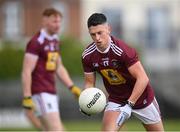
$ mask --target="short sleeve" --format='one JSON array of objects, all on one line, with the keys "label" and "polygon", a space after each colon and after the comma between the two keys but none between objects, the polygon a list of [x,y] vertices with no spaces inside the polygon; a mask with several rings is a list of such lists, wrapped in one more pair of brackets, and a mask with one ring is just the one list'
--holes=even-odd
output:
[{"label": "short sleeve", "polygon": [[31,40],[27,45],[26,49],[26,53],[30,53],[35,55],[39,55],[40,49],[40,45],[37,41],[33,41]]},{"label": "short sleeve", "polygon": [[87,73],[94,72],[94,69],[92,65],[88,59],[87,58],[83,58],[82,56],[82,63],[84,71],[85,72]]},{"label": "short sleeve", "polygon": [[129,67],[134,64],[138,61],[139,61],[138,55],[135,49],[128,46],[127,45],[124,49],[124,57],[123,55],[124,59],[124,62],[127,67]]}]

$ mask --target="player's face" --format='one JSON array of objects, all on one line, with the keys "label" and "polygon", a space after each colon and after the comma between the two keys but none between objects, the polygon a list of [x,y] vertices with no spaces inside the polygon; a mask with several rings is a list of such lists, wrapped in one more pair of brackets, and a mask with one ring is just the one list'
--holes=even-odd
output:
[{"label": "player's face", "polygon": [[60,29],[61,17],[58,15],[52,15],[48,17],[45,17],[44,19],[44,23],[46,30],[47,28],[48,33],[52,35],[53,34],[54,34],[58,33]]},{"label": "player's face", "polygon": [[108,46],[109,42],[110,28],[108,24],[106,22],[105,24],[97,25],[98,26],[93,26],[89,27],[89,32],[93,40],[96,44],[96,46],[97,46],[99,50],[104,51]]}]

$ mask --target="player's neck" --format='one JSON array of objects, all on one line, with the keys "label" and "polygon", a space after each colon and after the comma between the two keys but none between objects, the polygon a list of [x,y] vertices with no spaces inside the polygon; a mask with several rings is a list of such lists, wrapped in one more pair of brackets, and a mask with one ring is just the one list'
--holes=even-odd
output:
[{"label": "player's neck", "polygon": [[107,53],[109,51],[111,42],[111,38],[110,37],[108,43],[101,47],[98,47],[97,45],[97,50],[101,53]]},{"label": "player's neck", "polygon": [[46,28],[43,28],[43,29],[46,33],[48,36],[52,36],[56,34],[51,32]]},{"label": "player's neck", "polygon": [[97,47],[98,52],[103,53],[107,53],[108,52],[110,48],[110,44],[106,44],[108,45],[104,47]]},{"label": "player's neck", "polygon": [[52,35],[48,33],[46,29],[44,28],[42,28],[41,31],[42,35],[43,33],[45,37],[50,40],[57,39],[58,41],[58,37],[57,34],[52,34]]}]

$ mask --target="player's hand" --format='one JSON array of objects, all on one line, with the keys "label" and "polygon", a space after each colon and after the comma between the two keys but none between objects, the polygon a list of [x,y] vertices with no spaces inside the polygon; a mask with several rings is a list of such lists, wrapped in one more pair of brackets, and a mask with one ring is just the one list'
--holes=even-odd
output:
[{"label": "player's hand", "polygon": [[23,99],[22,106],[26,109],[34,109],[35,107],[34,103],[31,96],[29,97],[24,97]]},{"label": "player's hand", "polygon": [[125,106],[120,107],[120,114],[117,120],[117,125],[120,126],[129,118],[130,118],[132,110],[132,107],[128,104],[123,105]]},{"label": "player's hand", "polygon": [[84,115],[87,116],[91,116],[91,115],[85,112],[80,108],[79,107],[79,111]]},{"label": "player's hand", "polygon": [[81,89],[80,88],[76,86],[71,86],[73,87],[70,87],[71,92],[75,95],[76,98],[79,98],[81,91]]}]

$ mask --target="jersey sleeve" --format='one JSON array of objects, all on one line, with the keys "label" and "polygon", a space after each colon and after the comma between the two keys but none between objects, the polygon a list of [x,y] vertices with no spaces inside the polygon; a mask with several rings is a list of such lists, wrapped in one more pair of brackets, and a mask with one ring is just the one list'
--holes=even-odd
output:
[{"label": "jersey sleeve", "polygon": [[94,69],[92,65],[88,60],[87,58],[83,58],[82,56],[82,63],[84,72],[88,73],[93,72],[94,72]]},{"label": "jersey sleeve", "polygon": [[138,55],[135,49],[128,46],[127,45],[124,49],[124,57],[123,55],[124,59],[124,62],[127,67],[129,67],[134,64],[138,61],[139,61]]},{"label": "jersey sleeve", "polygon": [[30,53],[35,55],[39,55],[40,49],[40,44],[36,41],[31,40],[30,42],[29,40],[29,44],[28,42],[26,49],[26,53]]}]

